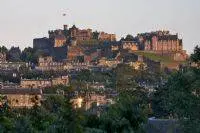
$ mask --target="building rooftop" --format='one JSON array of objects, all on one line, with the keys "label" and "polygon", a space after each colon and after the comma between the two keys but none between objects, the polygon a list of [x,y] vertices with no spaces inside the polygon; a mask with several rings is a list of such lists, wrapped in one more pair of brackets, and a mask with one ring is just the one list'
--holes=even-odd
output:
[{"label": "building rooftop", "polygon": [[9,94],[17,94],[15,95],[20,94],[25,94],[34,95],[41,94],[41,93],[40,89],[36,89],[24,88],[26,89],[18,88],[2,88],[4,89],[0,89],[0,94],[8,95]]}]

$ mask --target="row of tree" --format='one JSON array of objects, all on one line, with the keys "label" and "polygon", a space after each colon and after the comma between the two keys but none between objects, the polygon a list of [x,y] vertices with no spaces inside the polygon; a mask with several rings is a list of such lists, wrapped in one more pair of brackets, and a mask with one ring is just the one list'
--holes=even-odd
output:
[{"label": "row of tree", "polygon": [[0,47],[0,51],[1,53],[5,53],[6,55],[6,59],[9,61],[13,62],[17,62],[21,61],[28,62],[37,63],[38,57],[38,56],[42,54],[43,53],[41,53],[30,47],[25,48],[22,52],[19,47],[12,47],[9,49],[8,50],[5,46],[1,46],[3,47]]},{"label": "row of tree", "polygon": [[117,100],[117,103],[105,109],[101,115],[94,114],[89,111],[85,111],[81,109],[74,109],[68,98],[63,96],[49,96],[43,101],[41,106],[35,106],[31,109],[12,109],[5,103],[0,109],[0,132],[4,133],[9,132],[23,133],[46,132],[58,133],[62,132],[73,133],[101,133],[108,132],[106,133],[125,132],[144,132],[145,124],[149,113],[149,109],[146,103],[142,98],[132,95],[123,94],[125,95],[120,95]]}]

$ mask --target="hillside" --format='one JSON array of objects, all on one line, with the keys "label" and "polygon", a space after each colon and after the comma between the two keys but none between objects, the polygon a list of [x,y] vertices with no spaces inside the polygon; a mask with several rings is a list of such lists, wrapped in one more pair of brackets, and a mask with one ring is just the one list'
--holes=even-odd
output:
[{"label": "hillside", "polygon": [[178,61],[174,61],[171,57],[164,55],[159,55],[155,53],[143,51],[135,51],[134,53],[137,55],[143,55],[145,57],[150,59],[154,61],[158,61],[162,63],[164,66],[169,68],[176,69],[179,64],[186,63],[184,62]]}]

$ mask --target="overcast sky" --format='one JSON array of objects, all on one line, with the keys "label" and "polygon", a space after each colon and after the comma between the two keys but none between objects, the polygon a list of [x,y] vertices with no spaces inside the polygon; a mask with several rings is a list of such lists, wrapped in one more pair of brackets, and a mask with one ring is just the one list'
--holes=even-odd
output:
[{"label": "overcast sky", "polygon": [[[188,52],[192,51],[195,45],[200,44],[200,0],[0,0],[0,45],[4,45],[10,47],[13,45],[22,48],[29,46],[32,46],[32,42],[33,38],[43,37],[48,35],[48,30],[51,30],[61,28],[63,24],[67,24],[71,26],[73,24],[80,28],[91,28],[94,30],[104,31],[117,34],[118,39],[119,38],[127,34],[131,34],[135,35],[141,32],[148,32],[154,30],[169,30],[173,33],[179,33],[181,39],[183,37],[184,47]],[[62,16],[63,13],[67,13],[65,17]]]}]

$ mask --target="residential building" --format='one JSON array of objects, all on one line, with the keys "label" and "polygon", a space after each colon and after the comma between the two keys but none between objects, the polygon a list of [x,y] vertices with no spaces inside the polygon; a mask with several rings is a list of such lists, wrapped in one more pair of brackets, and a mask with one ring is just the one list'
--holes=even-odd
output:
[{"label": "residential building", "polygon": [[123,49],[134,51],[137,51],[138,49],[137,42],[133,41],[122,41],[122,45]]},{"label": "residential building", "polygon": [[52,78],[51,83],[52,81],[52,86],[61,85],[69,85],[69,77],[67,76],[60,76],[62,77]]},{"label": "residential building", "polygon": [[137,61],[135,62],[129,62],[129,64],[133,69],[138,70],[143,70],[147,69],[147,65],[143,62]]},{"label": "residential building", "polygon": [[97,106],[104,105],[108,103],[106,96],[107,95],[101,95],[97,94],[93,93],[95,94],[92,93],[90,94],[89,94],[86,96],[84,100],[85,100],[85,108],[86,110],[90,109],[93,105]]},{"label": "residential building", "polygon": [[21,79],[20,86],[22,88],[45,88],[54,86],[59,85],[65,85],[65,86],[69,84],[69,77],[67,76],[60,76],[62,77],[58,77],[49,79]]},{"label": "residential building", "polygon": [[3,70],[15,70],[19,71],[20,67],[24,66],[25,67],[29,67],[29,64],[24,62],[0,62],[0,69]]},{"label": "residential building", "polygon": [[52,85],[52,84],[51,80],[47,79],[21,79],[20,86],[22,88],[42,88],[51,87]]},{"label": "residential building", "polygon": [[72,105],[73,103],[74,108],[85,108],[86,110],[90,109],[93,105],[98,106],[102,105],[106,105],[109,101],[111,99],[107,100],[106,95],[101,95],[93,93],[90,94],[87,94],[87,96],[81,97],[76,97],[71,99]]},{"label": "residential building", "polygon": [[146,127],[145,126],[146,133],[170,133],[168,132],[175,133],[181,133],[183,132],[180,125],[180,122],[174,119],[157,119],[154,117],[150,118],[149,118],[147,122]]},{"label": "residential building", "polygon": [[35,105],[40,105],[40,102],[42,97],[42,93],[40,89],[29,89],[13,88],[7,88],[5,89],[0,89],[0,94],[4,96],[5,96],[6,100],[8,103],[10,107],[15,108],[30,108],[34,106]]},{"label": "residential building", "polygon": [[81,108],[83,105],[83,101],[84,99],[80,97],[76,98],[72,98],[70,101],[75,109],[77,108]]},{"label": "residential building", "polygon": [[111,59],[101,58],[99,61],[99,62],[98,66],[102,66],[114,68],[117,67],[118,64],[122,63],[122,62],[116,59]]},{"label": "residential building", "polygon": [[47,56],[45,57],[39,57],[38,64],[39,65],[35,68],[38,70],[45,71],[53,70],[57,71],[65,69],[63,67],[63,65],[64,67],[63,62],[57,62],[53,61],[53,57],[51,56]]}]

